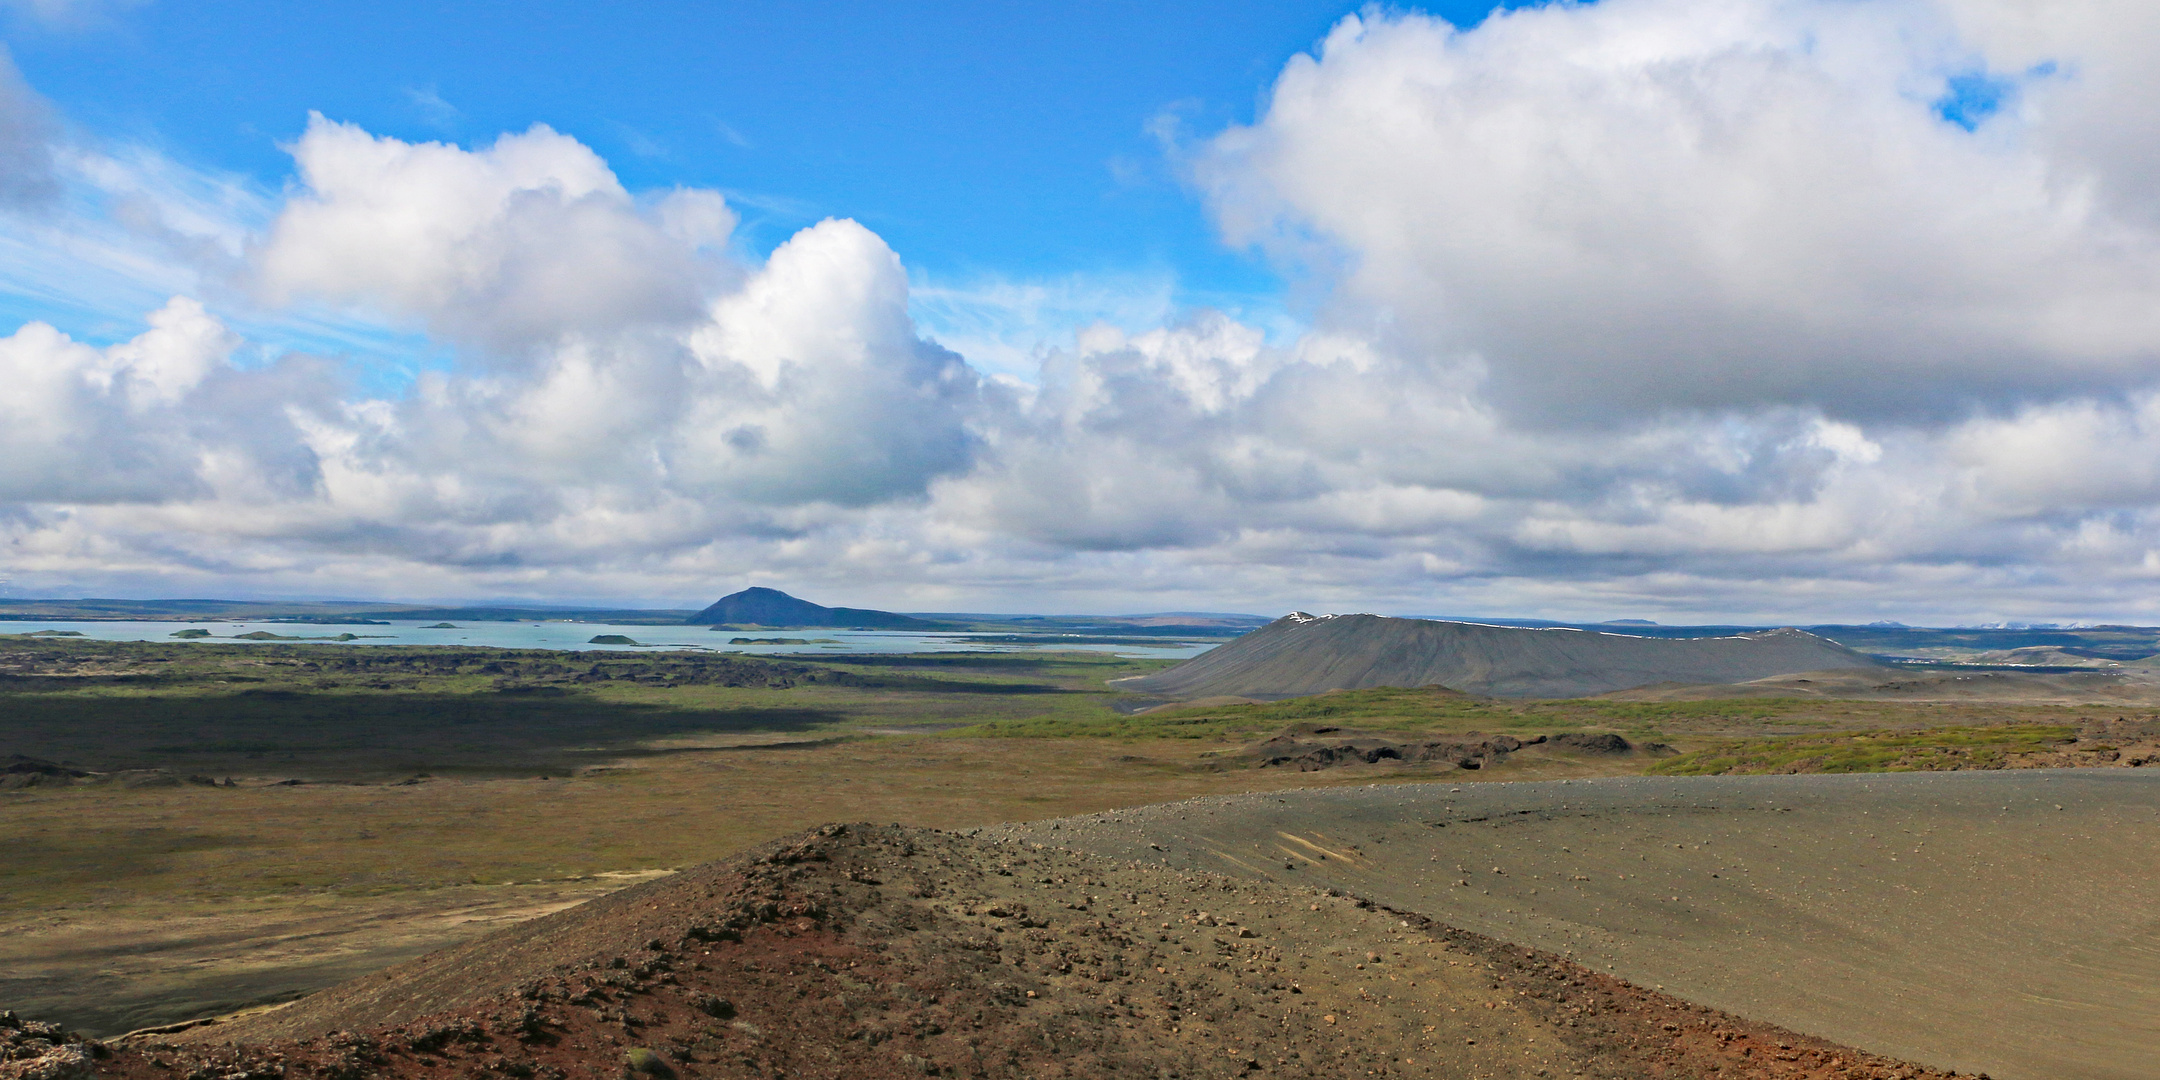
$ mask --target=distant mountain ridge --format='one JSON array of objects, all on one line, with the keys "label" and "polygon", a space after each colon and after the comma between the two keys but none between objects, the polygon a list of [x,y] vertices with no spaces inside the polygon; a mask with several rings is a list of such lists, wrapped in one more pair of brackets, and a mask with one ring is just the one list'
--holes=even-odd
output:
[{"label": "distant mountain ridge", "polygon": [[777,628],[858,628],[912,630],[953,630],[951,625],[878,610],[823,606],[799,599],[778,590],[761,587],[751,587],[722,598],[685,622],[690,625],[755,626]]},{"label": "distant mountain ridge", "polygon": [[1314,617],[1300,611],[1161,673],[1113,681],[1117,689],[1178,699],[1224,696],[1263,698],[1295,697],[1340,689],[1440,686],[1467,693],[1507,697],[1573,698],[1660,683],[1731,683],[1807,671],[1880,666],[1871,658],[1803,630],[1781,629],[1705,638],[1667,638],[1578,629],[1542,629],[1358,615]]}]

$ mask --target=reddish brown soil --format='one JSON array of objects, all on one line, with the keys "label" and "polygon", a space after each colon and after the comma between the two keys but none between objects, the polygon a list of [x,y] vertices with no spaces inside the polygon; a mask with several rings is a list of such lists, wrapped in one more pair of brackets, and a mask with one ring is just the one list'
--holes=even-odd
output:
[{"label": "reddish brown soil", "polygon": [[0,1080],[97,1075],[135,1080],[406,1077],[810,1077],[852,1080],[898,1077],[1633,1077],[1858,1078],[1950,1076],[1694,1007],[1558,959],[1338,895],[1151,866],[1006,840],[895,827],[829,828],[594,901],[334,988],[281,1010],[181,1031],[56,1051],[57,1033],[16,1030]]}]

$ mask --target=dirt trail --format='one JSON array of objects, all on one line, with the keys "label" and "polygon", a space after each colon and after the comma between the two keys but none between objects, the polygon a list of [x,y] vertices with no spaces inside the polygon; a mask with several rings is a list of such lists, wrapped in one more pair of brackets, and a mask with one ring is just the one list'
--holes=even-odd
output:
[{"label": "dirt trail", "polygon": [[2034,1080],[2148,1078],[2160,1053],[2160,934],[2151,892],[2160,881],[2160,774],[2123,769],[1868,775],[1602,779],[1530,784],[1408,784],[1221,797],[1008,828],[1003,834],[1181,869],[1205,869],[1262,881],[1332,887],[1508,941],[1537,947],[1693,1001],[1942,1067]]},{"label": "dirt trail", "polygon": [[[1086,854],[1011,838],[856,825],[835,828],[627,890],[335,988],[275,1012],[105,1048],[94,1075],[142,1080],[212,1076],[252,1080],[463,1075],[878,1078],[918,1075],[958,1077],[1570,1077],[1913,1078],[1945,1075],[1699,1008],[1565,961],[1319,890]],[[12,1053],[80,1064],[96,1048],[55,1046],[49,1029],[27,1039],[17,1028]]]}]

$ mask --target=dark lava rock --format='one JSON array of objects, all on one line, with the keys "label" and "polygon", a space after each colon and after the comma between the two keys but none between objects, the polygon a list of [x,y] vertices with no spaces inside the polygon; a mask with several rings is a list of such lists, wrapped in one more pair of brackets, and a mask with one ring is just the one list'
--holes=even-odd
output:
[{"label": "dark lava rock", "polygon": [[1595,754],[1627,754],[1635,748],[1626,740],[1614,733],[1568,733],[1548,737],[1548,745]]},{"label": "dark lava rock", "polygon": [[[1525,746],[1546,742],[1544,735],[1526,741],[1504,735],[1480,739],[1428,739],[1403,741],[1345,733],[1338,739],[1314,740],[1286,732],[1261,743],[1251,749],[1259,767],[1291,767],[1303,771],[1315,771],[1344,765],[1390,761],[1410,763],[1450,763],[1464,769],[1476,769],[1505,760],[1507,756]],[[1329,727],[1320,731],[1338,732]]]}]

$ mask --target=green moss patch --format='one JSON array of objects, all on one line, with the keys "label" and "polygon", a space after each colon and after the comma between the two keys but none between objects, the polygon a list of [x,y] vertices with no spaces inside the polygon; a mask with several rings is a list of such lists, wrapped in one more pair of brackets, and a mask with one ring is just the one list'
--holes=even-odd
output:
[{"label": "green moss patch", "polygon": [[2029,723],[1987,726],[1955,726],[1903,731],[1871,731],[1781,736],[1723,741],[1655,764],[1647,771],[1664,775],[1715,775],[1935,771],[2005,767],[2015,755],[2049,749],[2075,739],[2075,728],[2058,724]]}]

